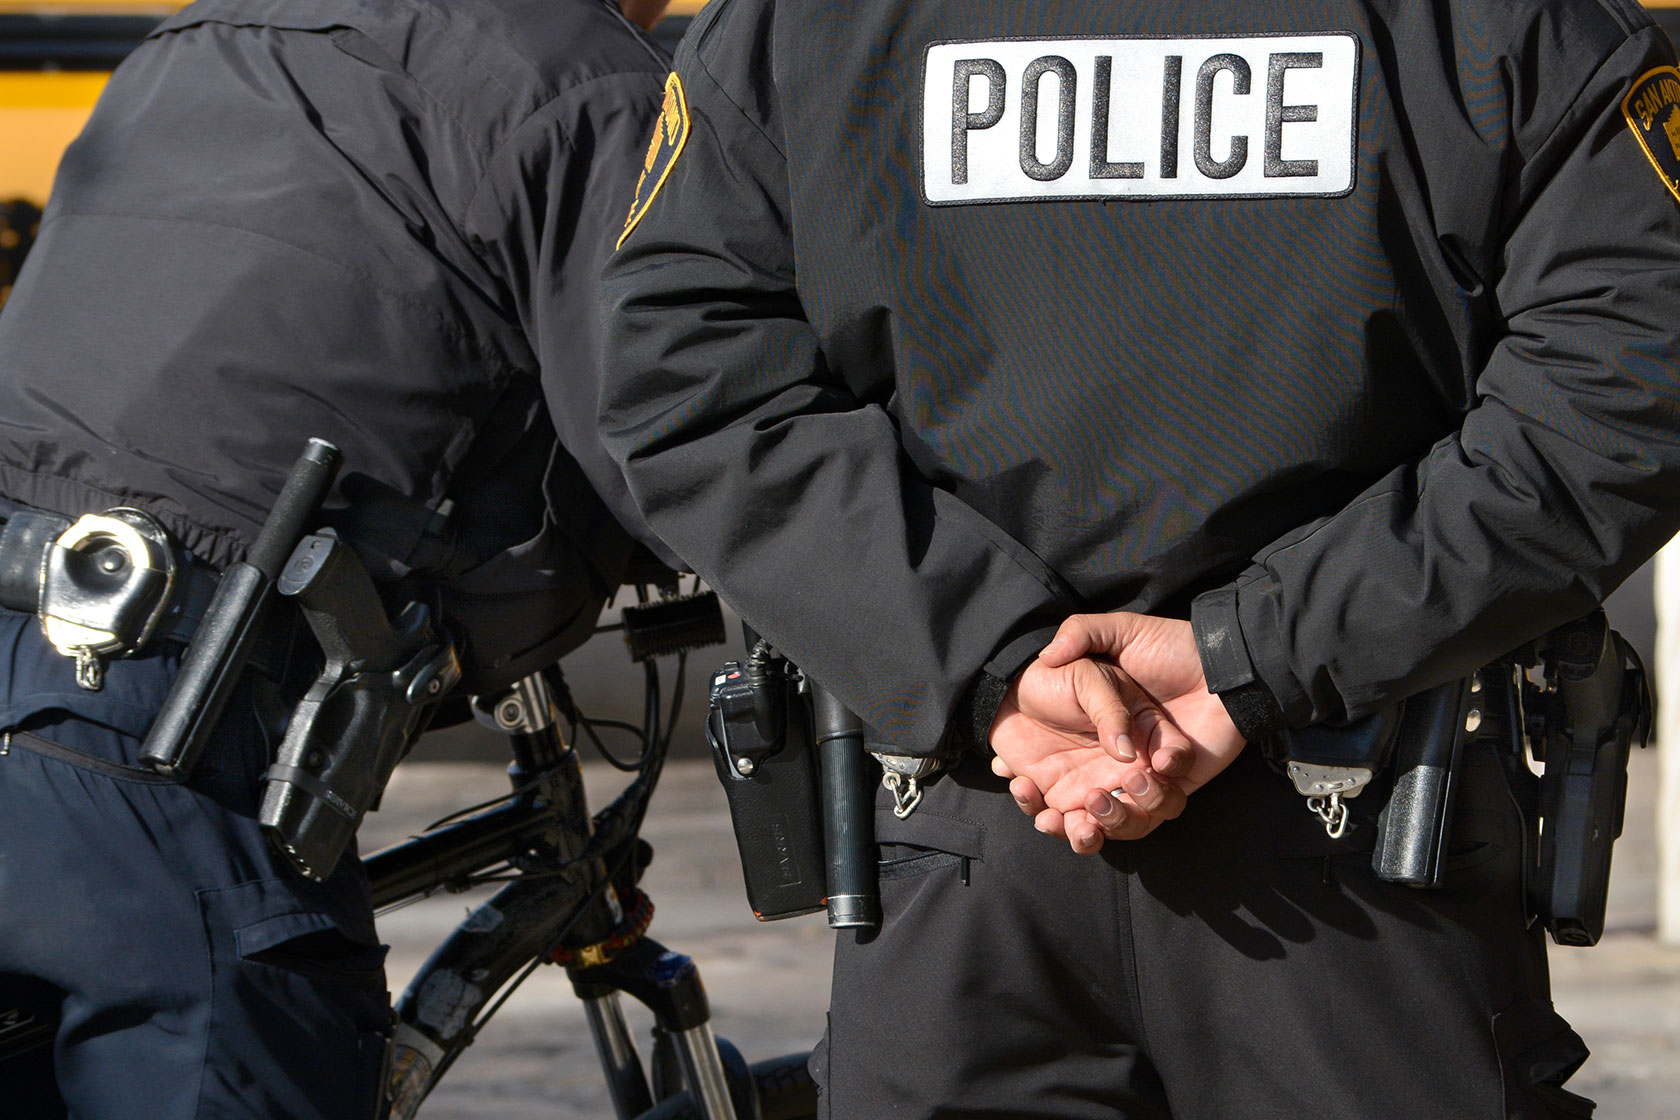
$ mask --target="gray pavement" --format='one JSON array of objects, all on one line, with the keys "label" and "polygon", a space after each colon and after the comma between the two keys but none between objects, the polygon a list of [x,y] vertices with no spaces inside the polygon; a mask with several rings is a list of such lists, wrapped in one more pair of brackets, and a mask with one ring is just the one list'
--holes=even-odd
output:
[{"label": "gray pavement", "polygon": [[[808,1048],[820,1037],[828,995],[830,934],[819,915],[759,925],[745,905],[723,798],[708,761],[679,757],[670,762],[644,832],[658,852],[644,884],[658,907],[651,934],[699,962],[713,1005],[715,1024],[753,1060]],[[1634,759],[1627,830],[1616,851],[1607,935],[1596,949],[1552,949],[1557,1006],[1593,1047],[1593,1056],[1569,1087],[1599,1100],[1599,1120],[1680,1120],[1680,951],[1655,944],[1654,751],[1646,751]],[[420,1112],[421,1120],[591,1120],[612,1115],[582,1014],[559,969],[543,969],[512,998]],[[366,851],[422,827],[444,812],[503,791],[506,779],[496,763],[411,761],[398,770],[382,811],[372,816],[362,834]],[[427,900],[381,919],[382,936],[392,945],[391,984],[400,990],[433,946],[477,899],[458,895]],[[592,803],[603,805],[624,779],[598,763],[585,766]],[[646,1053],[649,1020],[634,1018]]]}]

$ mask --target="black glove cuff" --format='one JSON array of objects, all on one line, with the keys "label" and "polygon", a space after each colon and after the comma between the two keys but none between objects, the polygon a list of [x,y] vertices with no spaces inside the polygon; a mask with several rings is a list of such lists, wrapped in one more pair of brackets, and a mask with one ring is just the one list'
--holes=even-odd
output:
[{"label": "black glove cuff", "polygon": [[1192,603],[1192,626],[1209,691],[1218,695],[1239,732],[1249,741],[1257,740],[1285,726],[1284,715],[1274,695],[1257,676],[1239,622],[1236,589],[1227,587],[1199,595]]}]

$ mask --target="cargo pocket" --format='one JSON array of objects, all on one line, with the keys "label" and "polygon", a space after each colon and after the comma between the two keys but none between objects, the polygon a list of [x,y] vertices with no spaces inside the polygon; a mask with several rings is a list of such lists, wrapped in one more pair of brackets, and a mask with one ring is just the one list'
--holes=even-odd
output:
[{"label": "cargo pocket", "polygon": [[1596,1103],[1562,1087],[1587,1059],[1589,1051],[1581,1038],[1551,1006],[1531,997],[1525,997],[1493,1018],[1492,1027],[1504,1080],[1505,1114],[1508,1120],[1557,1120],[1592,1117]]},{"label": "cargo pocket", "polygon": [[392,1017],[383,966],[386,949],[374,939],[371,927],[310,908],[286,880],[267,880],[199,893],[211,955],[211,1008],[200,1111],[212,1115],[261,1115],[330,1120],[373,1120],[383,1089],[381,1070]]}]

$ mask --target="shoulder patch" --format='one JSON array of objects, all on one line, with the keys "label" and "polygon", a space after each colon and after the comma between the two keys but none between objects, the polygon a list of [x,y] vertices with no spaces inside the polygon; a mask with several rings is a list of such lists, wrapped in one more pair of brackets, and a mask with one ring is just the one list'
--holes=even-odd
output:
[{"label": "shoulder patch", "polygon": [[1680,201],[1680,71],[1671,65],[1649,70],[1636,81],[1622,103],[1623,113],[1648,158],[1670,191]]},{"label": "shoulder patch", "polygon": [[667,79],[661,112],[647,151],[633,201],[617,244],[620,248],[647,211],[669,175],[689,136],[690,122],[685,93],[679,77],[674,71]]}]

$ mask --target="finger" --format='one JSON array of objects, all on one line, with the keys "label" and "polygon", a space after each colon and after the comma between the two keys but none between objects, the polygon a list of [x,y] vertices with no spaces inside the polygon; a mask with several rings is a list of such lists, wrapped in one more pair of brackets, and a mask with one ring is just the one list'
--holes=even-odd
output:
[{"label": "finger", "polygon": [[992,772],[997,776],[1006,780],[1013,779],[1016,775],[1012,768],[999,756],[994,755],[991,761]]},{"label": "finger", "polygon": [[1090,814],[1082,810],[1075,810],[1063,815],[1063,826],[1070,846],[1075,854],[1084,855],[1094,854],[1101,850],[1105,838],[1101,826]]},{"label": "finger", "polygon": [[1086,809],[1102,829],[1106,836],[1113,839],[1125,839],[1130,822],[1131,814],[1121,800],[1104,791],[1098,790],[1092,792],[1086,803]]},{"label": "finger", "polygon": [[1026,815],[1035,817],[1047,808],[1045,799],[1035,783],[1024,777],[1015,777],[1010,784],[1010,792],[1016,803]]},{"label": "finger", "polygon": [[1129,800],[1145,813],[1152,816],[1166,804],[1168,785],[1152,775],[1149,770],[1140,767],[1127,773],[1122,782],[1122,787]]},{"label": "finger", "polygon": [[1163,777],[1172,778],[1182,776],[1190,771],[1195,761],[1195,749],[1188,736],[1157,706],[1142,706],[1134,708],[1132,735],[1135,743],[1141,744],[1150,768]]},{"label": "finger", "polygon": [[1155,809],[1147,812],[1133,800],[1130,793],[1123,791],[1108,792],[1095,791],[1088,800],[1087,809],[1102,828],[1104,835],[1113,840],[1136,840],[1142,838],[1167,821],[1181,815],[1186,803],[1186,796],[1167,783],[1156,782],[1162,794]]},{"label": "finger", "polygon": [[1060,626],[1057,633],[1040,653],[1038,657],[1054,668],[1094,653],[1116,658],[1123,648],[1131,630],[1126,621],[1130,616],[1122,612],[1111,614],[1083,614],[1070,616]]},{"label": "finger", "polygon": [[1177,778],[1188,774],[1192,768],[1195,760],[1194,749],[1186,737],[1179,735],[1164,742],[1153,750],[1149,757],[1150,768],[1158,775],[1165,778]]},{"label": "finger", "polygon": [[[1134,841],[1147,836],[1165,817],[1158,819],[1131,801],[1129,795],[1120,790],[1106,795],[1111,808],[1103,815],[1092,815],[1102,825],[1105,836],[1115,841]],[[1093,794],[1091,801],[1098,806],[1099,794]]]},{"label": "finger", "polygon": [[1186,807],[1188,795],[1169,782],[1163,782],[1164,796],[1160,806],[1150,813],[1150,830],[1180,816]]},{"label": "finger", "polygon": [[1117,792],[1116,796],[1124,805],[1128,813],[1127,824],[1117,839],[1140,839],[1152,832],[1161,825],[1180,816],[1186,806],[1186,795],[1169,784],[1160,783],[1164,795],[1154,809],[1146,812],[1133,801],[1129,793]]},{"label": "finger", "polygon": [[1137,755],[1132,736],[1133,717],[1129,701],[1142,702],[1146,700],[1141,691],[1117,668],[1085,658],[1074,665],[1072,681],[1075,698],[1097,733],[1099,742],[1113,757],[1123,762],[1135,761]]},{"label": "finger", "polygon": [[1034,827],[1040,832],[1051,836],[1066,837],[1063,814],[1052,808],[1045,808],[1034,816]]}]

